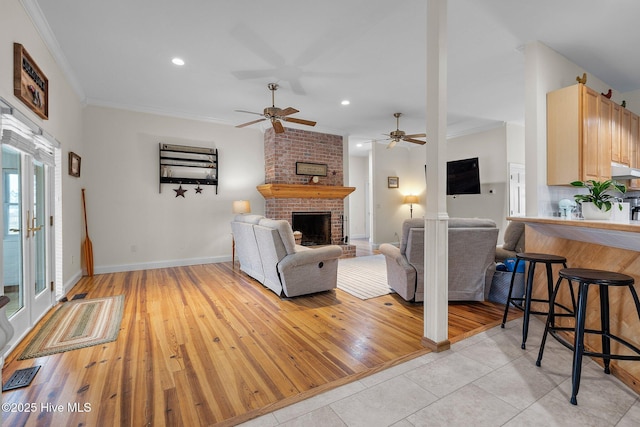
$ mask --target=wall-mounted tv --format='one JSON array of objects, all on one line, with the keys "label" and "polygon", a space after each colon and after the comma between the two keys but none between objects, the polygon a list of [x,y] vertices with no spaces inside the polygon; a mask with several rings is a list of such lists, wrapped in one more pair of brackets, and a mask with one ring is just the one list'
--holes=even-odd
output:
[{"label": "wall-mounted tv", "polygon": [[477,157],[473,158],[465,159],[447,162],[447,195],[477,194],[481,194],[479,171],[479,162]]}]

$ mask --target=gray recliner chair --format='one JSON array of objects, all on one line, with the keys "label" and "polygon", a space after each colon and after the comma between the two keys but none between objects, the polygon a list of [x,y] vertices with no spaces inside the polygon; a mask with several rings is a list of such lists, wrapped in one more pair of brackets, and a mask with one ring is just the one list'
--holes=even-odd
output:
[{"label": "gray recliner chair", "polygon": [[517,253],[525,251],[525,223],[512,221],[506,227],[504,235],[504,244],[496,246],[495,261],[498,262],[503,262],[508,258],[515,258]]},{"label": "gray recliner chair", "polygon": [[[484,301],[488,295],[495,268],[494,258],[498,232],[495,222],[489,219],[461,218],[450,218],[448,224],[449,228],[448,241],[449,245],[448,258],[448,301]],[[418,302],[424,300],[424,219],[419,219],[404,220],[400,248],[390,244],[382,244],[379,249],[385,256],[387,271],[388,285],[406,300]]]},{"label": "gray recliner chair", "polygon": [[336,288],[338,260],[343,253],[339,245],[329,245],[312,249],[295,244],[295,240],[291,226],[287,221],[269,219],[259,216],[237,215],[231,225],[235,241],[236,251],[242,270],[277,294],[291,297],[329,290]]}]

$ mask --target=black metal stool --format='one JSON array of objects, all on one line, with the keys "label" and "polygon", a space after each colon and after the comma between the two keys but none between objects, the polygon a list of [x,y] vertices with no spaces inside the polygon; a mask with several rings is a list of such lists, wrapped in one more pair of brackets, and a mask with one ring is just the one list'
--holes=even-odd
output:
[{"label": "black metal stool", "polygon": [[[501,327],[504,328],[507,318],[510,305],[512,304],[517,308],[524,311],[522,343],[521,348],[525,350],[528,331],[530,315],[535,314],[548,315],[548,312],[535,311],[531,311],[531,301],[549,303],[553,290],[553,279],[552,264],[562,264],[566,269],[566,258],[556,255],[536,253],[517,253],[509,290]],[[546,267],[547,279],[547,299],[533,299],[532,294],[533,282],[535,267],[536,263],[544,263]],[[512,297],[513,287],[518,265],[521,262],[529,261],[529,265],[525,287],[525,296]],[[519,305],[514,303],[514,301],[520,301]],[[524,307],[521,305],[524,301]]]},{"label": "black metal stool", "polygon": [[[579,281],[577,309],[571,312],[556,314],[554,308],[557,304],[550,303],[550,310],[542,340],[536,365],[540,367],[548,332],[562,344],[574,352],[572,374],[572,393],[570,402],[576,406],[577,402],[576,397],[579,389],[583,355],[602,358],[604,363],[604,373],[610,374],[609,364],[611,359],[624,360],[640,360],[640,349],[621,338],[610,333],[609,324],[609,295],[608,291],[610,286],[627,286],[630,290],[640,319],[640,301],[634,287],[634,278],[624,274],[600,270],[577,268],[565,268],[560,271],[558,280],[551,298],[554,303],[563,279],[567,279],[573,300],[573,281]],[[601,330],[585,329],[585,319],[589,286],[594,285],[599,287]],[[584,344],[584,334],[593,334],[600,335],[602,340],[602,353],[585,351]],[[637,356],[616,354],[611,354],[610,347],[611,338],[637,354]],[[556,317],[575,317],[575,328],[555,326]],[[574,340],[573,345],[557,333],[559,331],[567,331],[574,332]]]}]

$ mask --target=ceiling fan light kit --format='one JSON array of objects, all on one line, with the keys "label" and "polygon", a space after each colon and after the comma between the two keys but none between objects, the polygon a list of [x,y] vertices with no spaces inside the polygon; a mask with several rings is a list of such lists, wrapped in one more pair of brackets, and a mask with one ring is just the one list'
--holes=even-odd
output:
[{"label": "ceiling fan light kit", "polygon": [[427,142],[416,138],[426,138],[426,133],[412,134],[407,134],[403,131],[399,129],[399,119],[402,113],[397,112],[393,114],[396,119],[397,126],[396,130],[392,131],[388,134],[390,142],[387,146],[387,150],[388,149],[395,147],[399,141],[403,141],[418,144],[423,145]]},{"label": "ceiling fan light kit", "polygon": [[279,87],[277,83],[269,83],[267,86],[272,94],[272,106],[264,108],[263,113],[259,113],[243,110],[234,110],[236,111],[263,116],[263,118],[244,123],[236,126],[236,127],[240,128],[264,121],[269,120],[271,123],[275,133],[284,133],[285,131],[282,121],[300,124],[310,126],[315,126],[317,122],[308,120],[291,117],[288,116],[299,112],[300,111],[292,107],[288,107],[284,109],[275,106],[275,92]]}]

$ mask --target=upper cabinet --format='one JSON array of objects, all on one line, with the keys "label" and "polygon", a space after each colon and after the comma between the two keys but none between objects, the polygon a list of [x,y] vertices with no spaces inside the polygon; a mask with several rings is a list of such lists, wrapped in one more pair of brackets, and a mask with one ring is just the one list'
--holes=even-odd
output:
[{"label": "upper cabinet", "polygon": [[547,94],[547,185],[569,185],[571,181],[592,179],[599,180],[610,175],[611,167],[611,137],[604,137],[605,129],[600,128],[601,116],[605,116],[610,121],[611,109],[610,101],[581,83],[551,92]]},{"label": "upper cabinet", "polygon": [[612,148],[611,159],[612,161],[626,166],[630,166],[630,145],[629,141],[630,123],[631,112],[617,104],[613,103],[612,130]]},{"label": "upper cabinet", "polygon": [[[629,137],[630,159],[630,166],[636,169],[640,169],[640,118],[634,114],[630,114]],[[633,180],[630,180],[628,187],[633,190],[640,190],[640,179]]]},{"label": "upper cabinet", "polygon": [[[640,167],[640,150],[638,136],[638,116],[584,85],[576,84],[547,94],[547,185],[569,185],[571,181],[604,180],[611,178],[611,162],[633,167]],[[640,180],[628,183],[631,188],[640,188]]]}]

